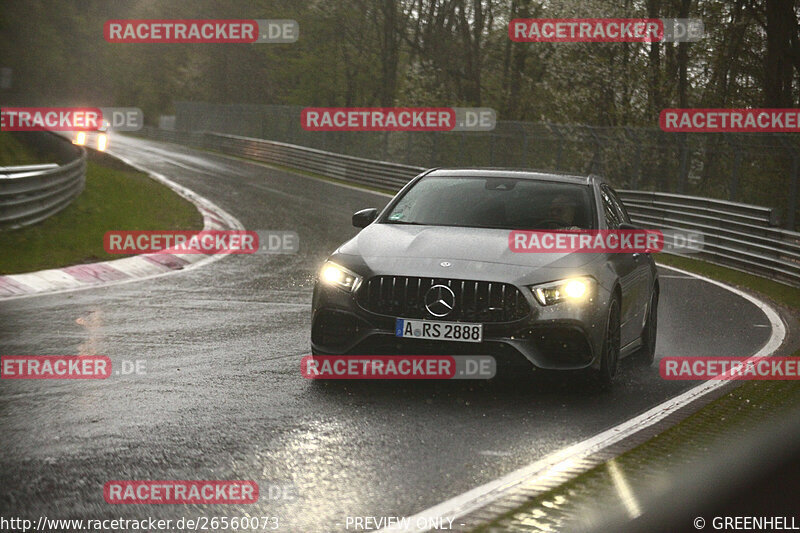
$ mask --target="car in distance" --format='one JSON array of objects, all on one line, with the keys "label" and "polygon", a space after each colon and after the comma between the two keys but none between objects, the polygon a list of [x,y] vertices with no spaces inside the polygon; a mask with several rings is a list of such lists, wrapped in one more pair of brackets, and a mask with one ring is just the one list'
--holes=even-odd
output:
[{"label": "car in distance", "polygon": [[611,385],[621,358],[634,353],[650,364],[655,352],[659,287],[655,263],[648,253],[516,253],[509,248],[509,230],[595,230],[636,229],[614,190],[598,176],[583,177],[519,170],[485,169],[431,169],[413,179],[379,213],[373,208],[354,213],[352,223],[363,230],[332,253],[319,271],[314,289],[311,334],[312,354],[494,355],[498,363],[520,361],[547,370],[587,370],[604,386]]},{"label": "car in distance", "polygon": [[[108,135],[110,124],[107,120],[103,120],[101,125],[97,130],[94,138],[95,146],[98,151],[105,151],[107,147]],[[82,130],[76,132],[75,139],[73,140],[73,144],[85,146],[89,140],[89,132]]]}]

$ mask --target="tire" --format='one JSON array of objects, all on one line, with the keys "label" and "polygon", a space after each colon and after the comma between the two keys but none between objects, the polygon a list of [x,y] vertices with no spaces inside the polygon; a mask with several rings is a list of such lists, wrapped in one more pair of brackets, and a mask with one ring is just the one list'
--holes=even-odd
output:
[{"label": "tire", "polygon": [[612,386],[617,373],[619,363],[620,347],[620,306],[618,297],[614,296],[609,307],[605,336],[602,349],[600,368],[593,371],[595,383],[603,390],[609,390]]},{"label": "tire", "polygon": [[642,346],[637,355],[637,360],[642,364],[648,367],[652,365],[655,359],[655,351],[657,331],[658,307],[659,295],[657,290],[654,289],[648,309],[648,316],[642,332]]}]

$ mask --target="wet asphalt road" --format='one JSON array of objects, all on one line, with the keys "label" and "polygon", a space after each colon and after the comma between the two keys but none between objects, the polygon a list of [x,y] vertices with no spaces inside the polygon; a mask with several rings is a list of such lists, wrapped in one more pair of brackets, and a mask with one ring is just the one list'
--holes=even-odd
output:
[{"label": "wet asphalt road", "polygon": [[[202,268],[153,280],[63,294],[0,302],[0,355],[102,354],[110,357],[116,370],[126,361],[145,360],[146,375],[112,375],[108,380],[25,380],[0,382],[0,515],[33,518],[107,518],[116,517],[279,516],[282,531],[341,531],[348,516],[399,516],[413,514],[621,422],[689,388],[693,383],[661,381],[656,366],[644,369],[626,360],[615,391],[596,393],[571,380],[523,377],[481,382],[391,382],[321,385],[302,379],[299,370],[300,357],[309,353],[310,303],[314,273],[328,253],[356,232],[349,220],[355,209],[384,206],[387,197],[182,147],[132,139],[113,139],[113,150],[205,196],[236,216],[248,230],[294,230],[300,235],[300,254],[231,256]],[[750,355],[758,350],[770,336],[767,318],[754,305],[714,285],[663,269],[658,356]],[[111,505],[103,501],[103,484],[113,479],[249,479],[261,485],[261,500],[247,506]],[[269,485],[291,485],[293,498],[269,499]]]}]

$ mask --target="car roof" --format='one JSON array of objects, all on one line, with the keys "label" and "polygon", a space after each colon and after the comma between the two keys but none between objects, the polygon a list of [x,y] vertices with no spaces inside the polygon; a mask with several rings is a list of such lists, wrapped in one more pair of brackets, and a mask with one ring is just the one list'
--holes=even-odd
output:
[{"label": "car roof", "polygon": [[434,168],[424,175],[434,177],[438,176],[443,177],[487,177],[508,178],[525,179],[545,181],[553,181],[578,184],[589,185],[593,182],[602,182],[602,179],[595,175],[583,176],[559,172],[541,171],[530,169],[496,168]]}]

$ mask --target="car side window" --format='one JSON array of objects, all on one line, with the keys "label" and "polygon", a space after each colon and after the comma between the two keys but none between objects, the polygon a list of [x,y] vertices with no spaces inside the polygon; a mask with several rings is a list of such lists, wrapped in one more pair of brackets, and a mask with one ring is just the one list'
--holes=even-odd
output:
[{"label": "car side window", "polygon": [[609,195],[605,187],[601,187],[601,195],[606,223],[610,229],[618,229],[621,222],[619,213],[615,207],[613,201]]},{"label": "car side window", "polygon": [[624,223],[631,223],[630,218],[622,202],[619,198],[618,194],[610,187],[605,187],[610,198],[618,214],[620,221]]}]

